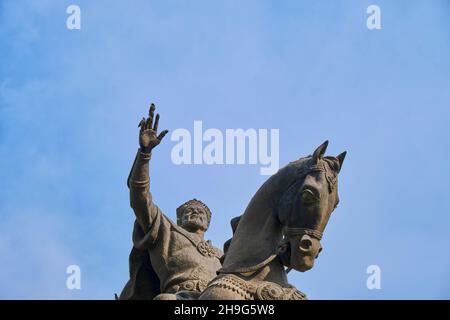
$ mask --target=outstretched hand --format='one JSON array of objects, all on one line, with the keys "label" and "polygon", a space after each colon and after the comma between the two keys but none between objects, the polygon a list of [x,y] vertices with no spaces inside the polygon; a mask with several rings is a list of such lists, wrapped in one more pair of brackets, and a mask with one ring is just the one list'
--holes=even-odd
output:
[{"label": "outstretched hand", "polygon": [[139,124],[140,130],[139,139],[139,143],[142,151],[148,153],[161,142],[164,137],[168,132],[168,130],[163,130],[158,136],[157,133],[158,125],[160,116],[157,113],[154,123],[153,122],[154,113],[155,109],[155,105],[152,103],[149,110],[149,115],[147,119],[143,118]]}]

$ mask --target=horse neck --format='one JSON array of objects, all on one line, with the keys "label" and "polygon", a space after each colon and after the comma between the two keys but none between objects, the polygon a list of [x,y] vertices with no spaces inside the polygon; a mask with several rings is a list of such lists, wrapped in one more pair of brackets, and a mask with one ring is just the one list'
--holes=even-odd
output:
[{"label": "horse neck", "polygon": [[265,262],[276,253],[276,249],[282,238],[282,227],[273,212],[276,199],[274,196],[277,192],[276,188],[277,184],[276,175],[268,179],[255,194],[252,198],[240,220],[225,259],[223,269],[226,272],[240,272],[243,270],[255,270],[268,264]]},{"label": "horse neck", "polygon": [[281,236],[281,227],[274,214],[274,205],[275,201],[273,195],[269,181],[266,181],[252,198],[247,207],[239,223],[239,226],[241,230],[254,235],[262,235],[265,237],[272,235],[276,237]]},{"label": "horse neck", "polygon": [[276,174],[270,177],[258,190],[252,198],[247,207],[238,225],[242,225],[242,229],[255,231],[254,235],[260,234],[266,237],[272,234],[278,245],[282,235],[282,226],[278,220],[274,212],[276,208],[282,189],[285,189],[287,181],[286,177],[288,168],[285,167]]}]

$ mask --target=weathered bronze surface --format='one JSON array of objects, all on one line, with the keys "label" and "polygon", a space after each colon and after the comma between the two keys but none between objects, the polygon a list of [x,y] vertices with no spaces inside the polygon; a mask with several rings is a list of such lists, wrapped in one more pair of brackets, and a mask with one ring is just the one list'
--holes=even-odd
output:
[{"label": "weathered bronze surface", "polygon": [[347,152],[334,157],[324,156],[329,141],[320,145],[311,156],[304,157],[290,163],[269,178],[259,189],[253,197],[242,215],[231,220],[233,237],[224,244],[225,255],[203,238],[210,222],[211,213],[208,207],[199,200],[193,199],[177,208],[177,225],[167,218],[153,202],[149,187],[149,162],[152,150],[160,143],[168,131],[164,130],[157,136],[159,117],[158,113],[153,122],[155,106],[151,104],[148,118],[141,119],[139,139],[140,147],[129,176],[130,202],[136,216],[133,234],[133,248],[130,254],[130,278],[119,299],[196,299],[299,300],[306,299],[306,295],[288,283],[287,274],[291,269],[304,272],[312,268],[322,248],[320,241],[332,212],[338,204],[337,178]]}]

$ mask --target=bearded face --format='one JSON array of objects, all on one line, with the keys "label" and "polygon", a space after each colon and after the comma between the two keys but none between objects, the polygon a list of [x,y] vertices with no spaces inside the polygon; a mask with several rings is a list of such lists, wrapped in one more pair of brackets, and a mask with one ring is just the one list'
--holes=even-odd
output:
[{"label": "bearded face", "polygon": [[180,226],[187,230],[191,232],[195,232],[199,230],[206,231],[208,227],[208,216],[206,210],[200,205],[193,204],[186,207],[181,218]]}]

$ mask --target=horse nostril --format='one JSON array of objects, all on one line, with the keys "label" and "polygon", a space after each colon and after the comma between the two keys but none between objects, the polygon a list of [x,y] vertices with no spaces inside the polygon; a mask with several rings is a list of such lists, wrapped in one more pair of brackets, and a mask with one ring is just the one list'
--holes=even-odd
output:
[{"label": "horse nostril", "polygon": [[302,239],[300,242],[300,249],[305,251],[309,251],[311,249],[312,245],[312,241],[310,239],[306,238],[307,239]]}]

